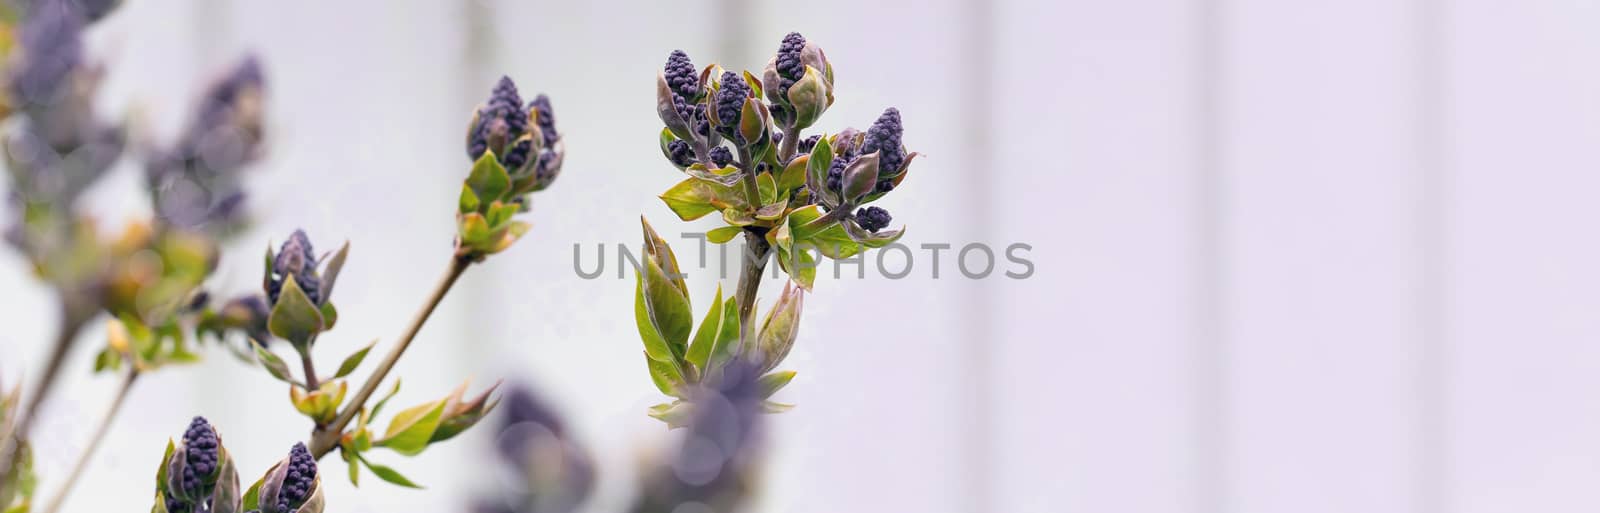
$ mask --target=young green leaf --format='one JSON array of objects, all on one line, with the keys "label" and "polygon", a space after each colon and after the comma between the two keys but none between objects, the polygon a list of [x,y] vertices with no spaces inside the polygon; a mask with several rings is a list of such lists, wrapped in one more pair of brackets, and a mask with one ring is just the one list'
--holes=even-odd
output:
[{"label": "young green leaf", "polygon": [[385,447],[407,456],[418,454],[426,448],[434,432],[439,426],[446,401],[439,400],[402,410],[392,419],[383,439],[377,441],[376,446]]},{"label": "young green leaf", "polygon": [[421,489],[422,487],[416,484],[398,472],[389,467],[382,465],[373,463],[358,454],[357,458],[370,470],[381,479],[387,482],[408,488]]},{"label": "young green leaf", "polygon": [[254,348],[258,362],[275,378],[281,381],[292,384],[298,385],[299,383],[291,377],[287,365],[278,356],[259,345],[252,344]]},{"label": "young green leaf", "polygon": [[343,361],[334,376],[334,378],[340,378],[348,375],[358,368],[366,356],[378,341],[375,339],[369,344],[348,356]]},{"label": "young green leaf", "polygon": [[510,176],[499,162],[493,151],[485,151],[481,157],[475,162],[465,183],[469,187],[482,203],[488,203],[500,199],[511,186]]},{"label": "young green leaf", "polygon": [[295,277],[291,274],[285,278],[278,300],[271,310],[268,320],[268,328],[271,333],[294,344],[305,345],[313,335],[323,330],[324,322],[322,315],[318,308],[309,298],[295,281]]},{"label": "young green leaf", "polygon": [[796,371],[777,371],[761,377],[758,382],[761,392],[761,397],[764,399],[769,398],[789,383],[796,376]]},{"label": "young green leaf", "polygon": [[717,336],[722,332],[723,314],[723,294],[719,284],[713,301],[696,332],[687,354],[687,360],[698,368],[704,370],[717,340]]},{"label": "young green leaf", "polygon": [[670,396],[680,397],[680,388],[685,382],[684,378],[674,364],[670,362],[662,362],[651,358],[645,354],[647,367],[653,383],[661,392]]}]

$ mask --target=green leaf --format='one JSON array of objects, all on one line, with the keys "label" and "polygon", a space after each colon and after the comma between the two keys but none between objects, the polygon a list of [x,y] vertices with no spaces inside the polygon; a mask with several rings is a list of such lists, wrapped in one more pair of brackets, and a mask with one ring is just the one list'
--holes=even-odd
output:
[{"label": "green leaf", "polygon": [[755,98],[747,98],[741,109],[738,131],[740,136],[748,143],[755,143],[761,140],[766,129],[766,119],[760,114],[760,101]]},{"label": "green leaf", "polygon": [[296,345],[304,345],[317,333],[323,329],[324,325],[322,315],[317,307],[302,290],[292,274],[285,278],[278,300],[271,310],[268,321],[268,328],[271,333]]},{"label": "green leaf", "polygon": [[742,233],[743,228],[738,226],[723,226],[711,230],[706,233],[707,240],[713,243],[720,244],[727,243]]},{"label": "green leaf", "polygon": [[823,255],[833,259],[848,258],[860,252],[865,248],[848,234],[839,222],[817,222],[823,215],[815,204],[792,211],[788,217],[792,237],[798,242],[807,242]]},{"label": "green leaf", "polygon": [[168,472],[168,465],[175,450],[175,443],[170,437],[163,456],[157,473],[156,482],[158,490],[164,488]]},{"label": "green leaf", "polygon": [[411,456],[419,453],[426,448],[434,432],[439,426],[446,401],[438,400],[401,411],[392,419],[383,439],[378,441],[375,445],[388,448],[404,455]]},{"label": "green leaf", "polygon": [[819,188],[826,184],[827,175],[833,159],[831,144],[827,142],[827,138],[823,138],[815,146],[807,162],[807,166],[810,182],[815,187]]},{"label": "green leaf", "polygon": [[378,341],[376,339],[364,347],[348,356],[344,359],[334,377],[335,378],[345,377],[357,369],[371,349],[373,348]]},{"label": "green leaf", "polygon": [[477,195],[474,193],[469,185],[463,184],[462,191],[458,201],[458,213],[465,214],[475,212],[479,209],[481,202]]},{"label": "green leaf", "polygon": [[690,177],[686,179],[664,192],[659,196],[674,213],[681,219],[685,221],[691,221],[721,209],[714,202],[717,195],[713,188],[723,186]]},{"label": "green leaf", "polygon": [[768,400],[770,401],[764,401],[762,405],[763,413],[772,414],[777,414],[786,412],[791,410],[796,406],[792,404],[780,403]]},{"label": "green leaf", "polygon": [[670,396],[681,397],[680,387],[684,384],[685,380],[675,365],[670,362],[657,361],[646,354],[647,367],[653,383],[661,392]]},{"label": "green leaf", "polygon": [[241,509],[248,511],[259,510],[259,497],[260,489],[266,476],[259,479],[248,488],[242,501]]},{"label": "green leaf", "polygon": [[730,361],[738,354],[739,348],[740,324],[741,320],[738,314],[737,298],[731,296],[723,304],[722,318],[724,319],[708,364],[708,369],[716,369]]},{"label": "green leaf", "polygon": [[707,368],[707,364],[721,330],[723,321],[723,294],[719,284],[713,301],[695,334],[693,341],[689,347],[686,360],[703,370]]},{"label": "green leaf", "polygon": [[684,401],[675,401],[671,403],[658,404],[649,408],[647,415],[667,423],[670,428],[677,428],[686,426],[692,415],[692,408],[691,403]]},{"label": "green leaf", "polygon": [[758,195],[762,205],[769,205],[778,201],[778,191],[773,173],[760,173],[756,179],[758,190]]},{"label": "green leaf", "polygon": [[497,200],[504,199],[503,195],[510,189],[511,181],[507,172],[499,162],[493,151],[485,151],[483,155],[475,162],[465,183],[479,199],[483,203],[487,203]]},{"label": "green leaf", "polygon": [[780,267],[791,277],[792,281],[807,291],[812,290],[817,272],[818,262],[811,252],[813,250],[810,243],[795,247],[791,250],[784,250],[780,249],[776,257],[779,261]]},{"label": "green leaf", "polygon": [[649,316],[646,305],[647,300],[643,290],[643,282],[644,278],[641,273],[636,280],[635,316],[637,328],[645,347],[646,356],[650,359],[662,362],[671,362],[673,358],[672,353],[665,341],[654,326]]},{"label": "green leaf", "polygon": [[644,274],[641,282],[645,309],[650,321],[674,357],[681,357],[684,353],[693,322],[689,299],[665,274],[661,267],[651,258],[644,261]]},{"label": "green leaf", "polygon": [[[721,209],[729,208],[748,209],[752,208],[744,193],[738,186],[739,174],[729,174],[721,179],[694,176],[688,177],[661,194],[661,201],[666,201],[668,207],[684,221],[693,221]],[[726,179],[729,184],[723,184],[722,179]]]},{"label": "green leaf", "polygon": [[[348,256],[350,246],[347,240],[336,253],[335,252],[326,265],[321,276],[321,302],[325,305],[329,303],[330,298],[338,277],[345,263]],[[333,323],[330,319],[327,324],[331,327]]]},{"label": "green leaf", "polygon": [[378,415],[387,402],[392,398],[400,391],[401,383],[401,379],[397,376],[394,385],[388,393],[377,402],[370,412],[370,416],[374,417]]},{"label": "green leaf", "polygon": [[353,486],[359,487],[359,466],[357,458],[355,458],[351,452],[341,448],[341,457],[347,464],[347,471],[348,477]]},{"label": "green leaf", "polygon": [[475,212],[459,216],[458,224],[458,235],[464,245],[476,248],[486,248],[490,243],[491,232],[486,218],[481,214]]},{"label": "green leaf", "polygon": [[257,359],[262,365],[274,378],[287,383],[298,385],[298,382],[293,379],[287,366],[277,355],[256,344],[252,344],[256,353]]},{"label": "green leaf", "polygon": [[777,190],[782,191],[790,191],[804,184],[807,176],[807,169],[810,159],[810,155],[799,155],[789,162],[789,163],[777,178],[776,183]]},{"label": "green leaf", "polygon": [[789,383],[796,376],[796,371],[777,371],[761,377],[758,382],[761,392],[761,397],[764,399],[769,398]]},{"label": "green leaf", "polygon": [[387,482],[404,487],[416,489],[423,488],[391,468],[383,465],[373,463],[358,455],[358,457],[365,466],[381,479]]},{"label": "green leaf", "polygon": [[324,320],[323,332],[333,328],[338,318],[338,311],[332,303],[324,303],[318,308]]}]

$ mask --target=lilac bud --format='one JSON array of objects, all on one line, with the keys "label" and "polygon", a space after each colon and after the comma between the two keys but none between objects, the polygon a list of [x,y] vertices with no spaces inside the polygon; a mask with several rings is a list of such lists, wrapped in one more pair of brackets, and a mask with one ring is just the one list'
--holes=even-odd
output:
[{"label": "lilac bud", "polygon": [[469,159],[476,160],[486,151],[492,151],[498,156],[504,156],[507,146],[528,132],[528,117],[515,84],[509,77],[502,76],[494,87],[488,100],[477,109],[473,122],[468,131],[467,154]]},{"label": "lilac bud", "polygon": [[821,135],[812,135],[800,141],[797,147],[798,154],[804,155],[812,152],[816,145],[820,140]]},{"label": "lilac bud", "polygon": [[190,497],[202,498],[210,495],[209,485],[215,484],[215,472],[218,468],[220,443],[217,434],[204,417],[195,416],[184,435],[184,456],[187,463],[180,478],[182,487]]},{"label": "lilac bud", "polygon": [[18,43],[20,50],[14,58],[8,77],[9,90],[15,100],[31,105],[50,104],[62,99],[69,91],[71,77],[84,66],[83,44],[81,36],[84,21],[80,13],[62,1],[46,0],[33,5],[21,26]]},{"label": "lilac bud", "polygon": [[903,126],[899,111],[892,107],[885,110],[869,129],[862,145],[861,153],[867,153],[878,152],[881,172],[879,177],[893,177],[899,175],[906,156],[906,152],[902,144]]},{"label": "lilac bud", "polygon": [[265,289],[271,304],[276,305],[285,280],[292,275],[296,283],[313,303],[322,303],[320,295],[321,281],[317,271],[317,261],[312,245],[304,231],[297,229],[282,245],[280,250],[274,258],[271,271],[267,277]]},{"label": "lilac bud", "polygon": [[276,512],[292,512],[308,499],[316,483],[317,470],[316,461],[303,443],[297,443],[291,450],[287,463],[288,470],[284,477],[277,497]]},{"label": "lilac bud", "polygon": [[685,168],[691,165],[695,162],[695,156],[689,143],[681,140],[672,140],[667,147],[667,157],[674,165],[680,168]]},{"label": "lilac bud", "polygon": [[806,44],[805,38],[797,32],[791,32],[784,37],[777,52],[775,59],[775,66],[778,73],[779,82],[776,86],[780,97],[787,97],[789,88],[805,74],[805,65],[801,59],[801,54]]},{"label": "lilac bud", "polygon": [[708,155],[713,164],[720,168],[727,166],[733,161],[733,156],[731,150],[724,146],[718,146],[710,150]]},{"label": "lilac bud", "polygon": [[879,207],[873,206],[869,206],[857,210],[855,214],[855,218],[859,226],[871,232],[876,233],[889,225],[892,219],[888,211]]},{"label": "lilac bud", "polygon": [[253,56],[247,56],[208,88],[192,121],[173,148],[159,153],[147,163],[146,172],[158,216],[169,225],[192,229],[213,226],[224,228],[237,225],[243,213],[244,194],[241,170],[258,158],[263,137],[263,114],[264,76],[259,61]]},{"label": "lilac bud", "polygon": [[664,73],[668,84],[673,94],[679,97],[692,101],[700,95],[699,72],[693,64],[687,54],[681,50],[673,50],[665,64]]},{"label": "lilac bud", "polygon": [[751,89],[738,74],[731,72],[726,72],[721,76],[720,87],[716,95],[717,111],[717,120],[724,131],[731,134],[737,133],[737,129],[745,102],[751,95]]}]

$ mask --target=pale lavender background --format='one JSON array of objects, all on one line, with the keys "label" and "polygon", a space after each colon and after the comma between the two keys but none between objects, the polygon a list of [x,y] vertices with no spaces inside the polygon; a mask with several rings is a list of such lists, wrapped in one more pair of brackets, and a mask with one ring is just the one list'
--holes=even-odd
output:
[{"label": "pale lavender background", "polygon": [[[224,261],[220,290],[255,287],[260,247],[302,225],[323,245],[349,237],[355,248],[340,287],[341,325],[318,349],[330,359],[377,336],[389,343],[441,268],[449,240],[465,116],[501,72],[553,97],[570,152],[564,177],[537,200],[530,239],[466,276],[397,371],[407,379],[400,401],[419,402],[467,377],[522,376],[555,397],[604,465],[594,511],[613,511],[630,489],[637,459],[669,437],[642,410],[660,399],[648,382],[630,320],[631,281],[578,279],[571,270],[572,245],[634,241],[640,213],[670,234],[684,227],[653,197],[677,178],[655,149],[652,76],[673,47],[736,68],[759,68],[785,32],[798,29],[827,49],[838,71],[838,102],[820,128],[863,127],[888,104],[905,112],[908,145],[927,154],[905,186],[883,202],[910,228],[907,243],[1031,242],[1038,272],[1028,281],[962,279],[945,253],[939,280],[929,280],[923,251],[914,279],[820,279],[789,366],[801,374],[780,397],[801,407],[779,418],[762,512],[1456,512],[1593,511],[1600,503],[1600,245],[1591,233],[1600,215],[1600,4],[1584,0],[1474,1],[1063,0],[548,2],[132,0],[93,34],[95,53],[111,63],[107,109],[138,114],[156,138],[170,136],[202,78],[248,47],[262,52],[272,85],[273,153],[254,179],[260,223]],[[305,434],[280,385],[217,352],[203,367],[159,373],[141,384],[69,511],[143,508],[162,444],[198,412],[218,423],[247,474],[256,474]],[[457,510],[490,477],[478,464],[489,439],[481,432],[411,459],[376,455],[431,488],[418,493],[374,483],[353,491],[329,459],[329,500],[339,512]],[[8,383],[41,360],[49,310],[12,253],[3,254],[0,370]],[[87,433],[113,382],[86,373],[94,340],[86,340],[41,439],[45,490]],[[131,165],[94,195],[94,210],[113,219],[138,212]],[[715,290],[714,275],[690,276],[699,305]]]}]

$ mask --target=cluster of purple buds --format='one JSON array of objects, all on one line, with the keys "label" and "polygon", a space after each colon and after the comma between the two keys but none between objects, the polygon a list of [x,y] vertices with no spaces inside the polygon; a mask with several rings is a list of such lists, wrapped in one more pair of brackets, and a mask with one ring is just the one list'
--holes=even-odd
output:
[{"label": "cluster of purple buds", "polygon": [[207,89],[195,116],[177,143],[170,149],[158,152],[147,164],[146,172],[159,218],[170,225],[190,229],[212,227],[224,229],[237,225],[242,217],[245,194],[242,185],[243,169],[260,158],[263,136],[263,104],[265,80],[260,63],[254,56],[246,56]]},{"label": "cluster of purple buds", "polygon": [[[818,142],[822,137],[818,134],[814,134],[801,140],[797,145],[797,154],[808,154],[812,152]],[[773,136],[774,143],[781,143],[784,137],[783,132],[775,132]]]},{"label": "cluster of purple buds", "polygon": [[723,73],[720,79],[720,86],[715,95],[716,115],[720,130],[725,137],[739,142],[743,138],[739,133],[739,128],[742,116],[742,111],[746,100],[752,96],[752,92],[748,84],[736,73],[729,71]]},{"label": "cluster of purple buds", "polygon": [[889,225],[892,220],[892,218],[888,211],[876,206],[870,206],[858,209],[854,215],[859,226],[871,232],[876,233]]},{"label": "cluster of purple buds", "polygon": [[708,155],[714,165],[719,168],[727,166],[733,162],[733,155],[730,149],[724,146],[718,146],[709,150]]},{"label": "cluster of purple buds", "polygon": [[902,143],[904,129],[899,111],[892,107],[885,110],[869,129],[865,137],[861,152],[866,153],[878,152],[879,158],[879,170],[876,188],[877,192],[890,192],[894,187],[894,179],[903,172],[906,159],[906,151]]},{"label": "cluster of purple buds", "polygon": [[806,44],[805,38],[799,32],[791,32],[784,37],[775,56],[774,64],[780,81],[776,85],[779,96],[787,96],[789,89],[805,74],[805,65],[801,60],[801,54]]},{"label": "cluster of purple buds", "polygon": [[255,503],[243,506],[258,506],[251,512],[260,513],[321,513],[324,505],[316,461],[303,443],[296,443],[288,455],[270,468],[259,483]]},{"label": "cluster of purple buds", "polygon": [[14,182],[11,192],[16,202],[65,210],[110,167],[122,150],[123,137],[121,129],[99,122],[94,111],[93,99],[100,75],[99,69],[86,63],[82,33],[86,22],[82,13],[64,0],[40,0],[27,6],[26,17],[21,23],[15,52],[5,75],[5,87],[9,105],[23,114],[19,129],[6,136],[5,152]]},{"label": "cluster of purple buds", "polygon": [[318,262],[310,240],[303,230],[297,229],[282,245],[279,251],[273,258],[270,271],[265,277],[264,288],[271,305],[277,304],[285,282],[291,275],[297,285],[313,303],[322,304],[321,289],[321,278],[317,270]]},{"label": "cluster of purple buds", "polygon": [[833,104],[833,73],[824,53],[817,45],[809,42],[799,33],[791,32],[782,39],[776,52],[763,71],[762,80],[772,116],[785,130],[797,130],[811,126]]},{"label": "cluster of purple buds", "polygon": [[202,496],[202,488],[218,467],[220,442],[217,435],[205,418],[196,415],[184,435],[185,458],[188,464],[183,470],[181,481],[183,489],[193,496]]},{"label": "cluster of purple buds", "polygon": [[503,76],[498,81],[486,102],[476,109],[467,131],[466,150],[469,159],[476,160],[491,151],[514,182],[513,189],[518,194],[542,190],[550,185],[558,175],[564,159],[564,151],[549,98],[541,94],[525,105],[515,83],[508,77]]},{"label": "cluster of purple buds", "polygon": [[669,160],[677,167],[681,169],[686,168],[694,164],[696,160],[694,151],[689,143],[681,140],[672,140],[667,147],[667,155]]},{"label": "cluster of purple buds", "polygon": [[700,101],[703,91],[699,73],[686,53],[681,50],[673,50],[664,66],[662,78],[670,96],[671,107],[676,114],[701,137],[708,137],[710,133],[705,107]]},{"label": "cluster of purple buds", "polygon": [[314,486],[317,472],[316,462],[303,443],[297,443],[291,450],[288,461],[286,473],[277,498],[276,511],[283,512],[293,511],[308,499]]},{"label": "cluster of purple buds", "polygon": [[192,419],[180,442],[172,446],[161,467],[161,473],[165,480],[157,483],[162,504],[169,513],[206,512],[222,509],[236,510],[238,499],[238,477],[215,429],[201,416]]}]

